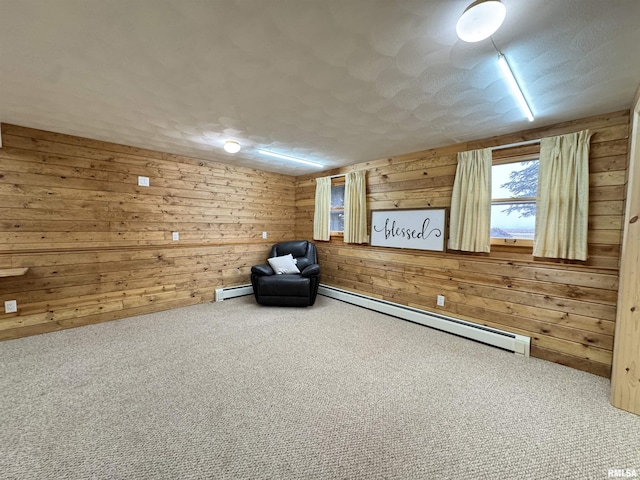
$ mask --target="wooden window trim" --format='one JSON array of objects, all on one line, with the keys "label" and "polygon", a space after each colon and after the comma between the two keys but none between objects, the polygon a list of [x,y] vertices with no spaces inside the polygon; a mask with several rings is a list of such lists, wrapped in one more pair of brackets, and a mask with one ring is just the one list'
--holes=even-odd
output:
[{"label": "wooden window trim", "polygon": [[[502,151],[493,151],[492,166],[503,165],[514,163],[518,163],[526,161],[539,160],[540,152],[540,144],[535,144],[525,147],[516,147]],[[507,250],[515,250],[522,252],[533,253],[533,240],[527,239],[521,239],[490,237],[490,245],[495,246],[499,246]],[[505,203],[536,203],[536,197],[522,197],[520,198],[496,199],[491,198],[491,205]]]},{"label": "wooden window trim", "polygon": [[490,242],[491,245],[497,245],[509,247],[524,247],[533,248],[533,240],[527,239],[502,238],[495,237],[491,237]]},{"label": "wooden window trim", "polygon": [[[344,186],[346,183],[345,176],[337,177],[331,179],[331,187]],[[344,238],[344,231],[330,231],[330,237]],[[330,207],[330,212],[340,211],[344,212],[344,206],[340,207]]]},{"label": "wooden window trim", "polygon": [[492,165],[502,165],[506,164],[523,162],[525,161],[538,160],[540,155],[538,151],[538,153],[531,153],[520,155],[509,156],[498,158],[492,158]]}]

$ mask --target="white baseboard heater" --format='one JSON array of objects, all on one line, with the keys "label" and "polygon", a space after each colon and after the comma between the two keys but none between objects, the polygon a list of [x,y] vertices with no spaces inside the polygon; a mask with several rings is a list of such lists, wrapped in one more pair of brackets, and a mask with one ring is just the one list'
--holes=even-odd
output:
[{"label": "white baseboard heater", "polygon": [[243,285],[231,287],[216,289],[215,292],[215,301],[222,301],[226,299],[253,294],[253,290],[251,284],[246,284],[248,285]]},{"label": "white baseboard heater", "polygon": [[320,285],[319,294],[389,315],[450,333],[509,351],[526,357],[530,356],[530,337],[520,335],[442,315],[351,292],[330,286]]},{"label": "white baseboard heater", "polygon": [[[530,353],[530,338],[517,334],[434,313],[355,293],[345,290],[321,284],[318,291],[319,294],[402,319],[467,338],[528,357]],[[215,290],[215,301],[221,301],[232,298],[253,294],[252,286],[248,284]]]}]

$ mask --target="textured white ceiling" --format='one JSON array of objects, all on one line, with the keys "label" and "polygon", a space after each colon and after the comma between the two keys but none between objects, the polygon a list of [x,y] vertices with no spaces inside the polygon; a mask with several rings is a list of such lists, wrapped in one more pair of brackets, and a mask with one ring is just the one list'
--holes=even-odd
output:
[{"label": "textured white ceiling", "polygon": [[[454,25],[470,0],[0,0],[0,121],[295,175],[319,170],[264,157],[255,151],[262,148],[324,163],[326,169],[463,141],[477,139],[628,108],[640,82],[640,0],[502,0],[508,10],[504,24],[492,39],[506,55],[529,100],[536,119],[530,124],[519,110],[498,70],[496,53],[489,39],[472,45],[458,40]],[[239,154],[227,154],[220,148],[227,137],[244,145]]]}]

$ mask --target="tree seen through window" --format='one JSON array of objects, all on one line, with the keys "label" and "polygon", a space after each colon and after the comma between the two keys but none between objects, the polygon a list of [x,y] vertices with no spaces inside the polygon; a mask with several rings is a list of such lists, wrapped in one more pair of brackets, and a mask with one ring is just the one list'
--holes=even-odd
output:
[{"label": "tree seen through window", "polygon": [[492,196],[491,219],[491,238],[518,239],[532,240],[534,236],[535,224],[537,185],[539,164],[538,160],[525,161],[495,165],[492,168]]}]

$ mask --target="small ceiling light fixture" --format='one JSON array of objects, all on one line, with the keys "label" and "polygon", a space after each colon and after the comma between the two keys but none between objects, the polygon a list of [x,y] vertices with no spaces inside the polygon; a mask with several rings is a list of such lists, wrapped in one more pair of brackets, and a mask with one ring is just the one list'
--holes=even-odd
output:
[{"label": "small ceiling light fixture", "polygon": [[325,166],[319,163],[301,159],[269,151],[260,149],[259,148],[258,152],[265,155],[286,160],[299,163],[308,165],[321,168]]},{"label": "small ceiling light fixture", "polygon": [[226,152],[231,153],[236,153],[241,149],[241,145],[236,141],[232,140],[228,140],[224,143],[223,147]]},{"label": "small ceiling light fixture", "polygon": [[466,42],[477,42],[486,39],[496,32],[503,22],[506,14],[506,7],[498,0],[477,0],[467,7],[459,19],[456,25],[456,32],[459,38]]},{"label": "small ceiling light fixture", "polygon": [[533,121],[534,117],[528,104],[519,86],[503,53],[499,53],[498,59],[498,63],[507,82],[523,113],[525,114],[529,121]]}]

